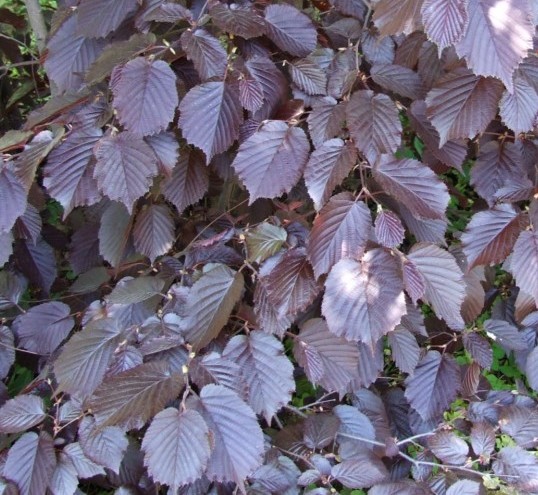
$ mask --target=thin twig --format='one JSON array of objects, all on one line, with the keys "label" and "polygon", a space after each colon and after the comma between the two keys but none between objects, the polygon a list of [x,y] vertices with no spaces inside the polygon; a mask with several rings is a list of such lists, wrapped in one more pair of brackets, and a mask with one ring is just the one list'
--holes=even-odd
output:
[{"label": "thin twig", "polygon": [[415,435],[399,441],[396,444],[399,446],[404,445],[407,443],[414,442],[414,440],[421,438],[428,437],[433,435],[437,432],[433,431],[432,431],[430,432]]}]

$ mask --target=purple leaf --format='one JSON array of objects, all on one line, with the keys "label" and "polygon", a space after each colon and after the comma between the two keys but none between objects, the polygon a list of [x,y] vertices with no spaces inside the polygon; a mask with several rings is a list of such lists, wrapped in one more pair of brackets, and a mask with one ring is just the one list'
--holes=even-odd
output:
[{"label": "purple leaf", "polygon": [[[226,151],[239,136],[239,128],[242,122],[242,111],[236,87],[220,81],[206,83],[196,86],[189,91],[180,104],[180,116],[178,124],[182,130],[183,136],[187,141],[203,150],[207,158],[208,163],[214,155]],[[204,112],[204,118],[200,120],[200,112]]]},{"label": "purple leaf", "polygon": [[329,330],[334,334],[352,341],[360,341],[372,347],[383,335],[393,330],[406,312],[402,282],[396,262],[390,254],[382,249],[374,249],[366,253],[361,261],[342,259],[331,270],[325,284],[325,293],[322,305],[322,313],[326,319]]},{"label": "purple leaf", "polygon": [[330,333],[324,320],[319,318],[315,318],[307,321],[302,325],[300,333],[294,341],[293,353],[299,365],[303,367],[308,378],[313,384],[318,384],[330,392],[336,391],[341,395],[350,391],[350,386],[352,382],[358,379],[357,371],[359,354],[355,345],[348,342],[342,337],[338,337]]},{"label": "purple leaf", "polygon": [[342,139],[336,138],[324,142],[312,153],[306,165],[304,172],[304,177],[308,193],[313,200],[316,209],[320,210],[324,204],[328,201],[334,189],[347,177],[357,160],[357,152],[355,147],[350,143],[345,143]]},{"label": "purple leaf", "polygon": [[326,73],[316,64],[308,59],[301,59],[289,64],[289,69],[293,82],[304,92],[309,95],[326,95],[327,79]]},{"label": "purple leaf", "polygon": [[2,205],[2,215],[0,215],[0,234],[10,231],[18,217],[24,214],[27,206],[27,192],[24,186],[7,163],[0,164],[0,201]]},{"label": "purple leaf", "polygon": [[183,385],[183,377],[178,374],[171,374],[166,363],[159,361],[152,361],[107,378],[98,386],[89,402],[89,406],[94,414],[96,422],[101,427],[113,425],[117,425],[128,430],[143,423],[163,409],[165,404],[177,397]]},{"label": "purple leaf", "polygon": [[478,363],[482,368],[490,369],[493,363],[493,351],[489,342],[485,338],[474,332],[463,334],[463,343],[466,350],[470,355],[474,361]]},{"label": "purple leaf", "polygon": [[257,414],[263,415],[268,424],[279,409],[288,404],[295,389],[295,382],[293,378],[293,366],[285,354],[283,344],[273,336],[259,331],[252,331],[248,336],[240,335],[234,337],[228,342],[221,356],[239,365],[249,389],[247,402]]},{"label": "purple leaf", "polygon": [[31,395],[19,395],[5,403],[0,409],[0,431],[3,433],[16,433],[24,431],[33,427],[41,423],[47,416],[44,410],[43,400],[39,397]]},{"label": "purple leaf", "polygon": [[160,412],[155,416],[142,441],[142,448],[145,452],[144,461],[152,478],[156,481],[170,486],[171,490],[175,492],[178,487],[191,483],[201,477],[206,468],[212,449],[211,434],[206,423],[200,414],[194,410],[179,411],[170,407]]},{"label": "purple leaf", "polygon": [[502,476],[508,476],[508,480],[515,485],[516,489],[529,492],[536,491],[538,483],[538,461],[532,453],[524,450],[520,447],[514,446],[508,446],[501,449],[497,456],[497,460],[493,461],[493,470],[495,474]]},{"label": "purple leaf", "polygon": [[59,494],[74,495],[79,485],[79,482],[76,470],[70,458],[65,453],[61,452],[58,457],[56,466],[48,486],[51,492],[55,495]]},{"label": "purple leaf", "polygon": [[468,4],[468,0],[424,0],[421,11],[424,24],[424,29],[429,39],[438,45],[439,55],[447,47],[461,40],[465,33],[469,22]]},{"label": "purple leaf", "polygon": [[12,330],[8,327],[0,324],[0,378],[3,379],[7,376],[15,360],[15,349],[14,336]]},{"label": "purple leaf", "polygon": [[188,58],[193,61],[195,67],[202,80],[206,80],[215,77],[222,78],[226,72],[227,64],[227,55],[225,50],[217,39],[203,29],[198,28],[194,31],[189,30],[184,32],[181,38],[181,44],[186,53]]},{"label": "purple leaf", "polygon": [[[310,136],[316,148],[320,147],[328,140],[337,136],[340,132],[342,128],[342,124],[345,120],[345,105],[341,102],[339,105],[333,97],[327,96],[314,103],[312,110],[308,116],[307,119]],[[305,181],[306,179],[306,171],[305,173]]]},{"label": "purple leaf", "polygon": [[243,78],[239,80],[239,99],[243,107],[250,112],[255,112],[260,109],[264,102],[264,93],[261,85],[255,79]]},{"label": "purple leaf", "polygon": [[72,394],[76,393],[83,397],[89,396],[102,380],[121,336],[121,331],[115,319],[106,318],[90,322],[81,332],[75,333],[71,339],[63,346],[62,352],[54,364],[54,372],[60,389]]},{"label": "purple leaf", "polygon": [[305,248],[295,248],[288,251],[281,257],[268,275],[264,277],[262,282],[265,286],[268,300],[273,306],[277,312],[279,316],[283,318],[296,316],[300,312],[307,308],[313,301],[319,292],[320,287],[316,281],[311,265],[307,259]]},{"label": "purple leaf", "polygon": [[526,376],[529,384],[533,390],[538,391],[538,345],[530,353],[527,357],[525,369]]},{"label": "purple leaf", "polygon": [[373,81],[388,90],[413,100],[417,100],[423,97],[425,93],[424,87],[419,75],[414,71],[406,67],[398,65],[378,63],[372,66],[371,71],[371,76]]},{"label": "purple leaf", "polygon": [[209,264],[204,267],[203,274],[190,290],[187,301],[186,339],[197,349],[204,347],[218,335],[227,322],[235,305],[241,297],[244,283],[243,276],[224,265],[218,264]]},{"label": "purple leaf", "polygon": [[476,75],[491,76],[501,79],[510,92],[513,92],[512,74],[526,55],[528,50],[532,50],[533,46],[534,25],[531,21],[528,10],[528,3],[524,0],[507,0],[500,2],[496,0],[469,0],[468,6],[469,16],[469,28],[462,39],[456,46],[456,50],[459,56],[466,59],[467,65]]},{"label": "purple leaf", "polygon": [[316,48],[317,38],[316,30],[311,21],[306,15],[292,6],[287,4],[270,4],[265,11],[266,35],[281,49],[289,53],[298,57],[305,57]]},{"label": "purple leaf", "polygon": [[510,205],[501,204],[490,210],[477,213],[473,216],[461,238],[462,242],[462,249],[467,259],[469,270],[478,265],[488,265],[503,262],[512,249],[522,226],[522,219],[519,213]]},{"label": "purple leaf", "polygon": [[414,371],[419,361],[420,355],[420,348],[414,335],[406,329],[402,327],[396,327],[393,331],[388,333],[388,341],[391,347],[393,359],[400,370],[405,373],[412,374]]},{"label": "purple leaf", "polygon": [[394,213],[390,211],[380,211],[377,215],[375,221],[375,235],[379,243],[383,246],[391,249],[396,247],[403,242],[405,234],[405,230],[398,216]]},{"label": "purple leaf", "polygon": [[162,132],[152,136],[147,136],[145,139],[146,143],[151,147],[158,159],[158,164],[160,173],[167,177],[171,175],[178,161],[179,155],[179,145],[176,136],[171,132]]},{"label": "purple leaf", "polygon": [[140,276],[135,278],[129,277],[125,277],[121,279],[111,293],[106,296],[106,302],[109,304],[127,305],[140,303],[160,294],[165,284],[165,280],[155,276]]},{"label": "purple leaf", "polygon": [[232,390],[240,396],[246,399],[248,396],[248,386],[244,379],[244,375],[240,365],[226,358],[215,352],[212,352],[191,361],[189,368],[189,378],[200,388],[210,383],[224,386]]},{"label": "purple leaf", "polygon": [[71,241],[71,249],[69,253],[69,260],[74,273],[79,275],[101,264],[102,260],[99,251],[99,226],[94,223],[83,224],[78,230],[73,233]]},{"label": "purple leaf", "polygon": [[161,60],[150,61],[144,57],[137,57],[128,62],[114,73],[111,80],[111,87],[114,97],[113,104],[122,125],[135,136],[143,136],[156,133],[165,129],[174,117],[175,110],[179,102],[176,86],[176,76],[167,63]]},{"label": "purple leaf", "polygon": [[452,356],[446,354],[442,355],[435,351],[428,351],[416,368],[414,374],[406,379],[406,385],[405,396],[413,409],[417,411],[424,420],[435,419],[449,408],[461,386],[459,366]]},{"label": "purple leaf", "polygon": [[532,131],[538,116],[538,95],[534,87],[522,77],[516,77],[514,80],[513,94],[506,89],[499,103],[499,112],[503,122],[507,127],[514,131],[516,136],[523,132]]},{"label": "purple leaf", "polygon": [[[8,232],[0,233],[0,269],[6,263],[7,263],[9,259],[13,252],[13,241],[14,241],[12,233],[9,230]],[[2,304],[0,301],[0,305]]]},{"label": "purple leaf", "polygon": [[74,442],[64,446],[63,452],[71,461],[74,468],[79,478],[83,479],[105,474],[105,471],[103,467],[98,465],[92,461],[85,455],[80,446],[79,442]]},{"label": "purple leaf", "polygon": [[376,5],[372,19],[382,36],[398,35],[402,33],[407,35],[420,28],[421,24],[421,20],[420,11],[422,6],[423,0],[380,0]]},{"label": "purple leaf", "polygon": [[259,263],[279,252],[286,241],[288,236],[287,230],[279,226],[273,225],[267,222],[263,222],[245,234],[245,241],[248,251],[248,259]]},{"label": "purple leaf", "polygon": [[377,162],[373,170],[374,177],[384,190],[406,206],[414,217],[432,219],[445,219],[445,212],[450,198],[445,184],[439,180],[429,167],[414,159],[396,159],[388,155],[382,155]]},{"label": "purple leaf", "polygon": [[340,482],[347,488],[368,488],[387,479],[389,474],[382,461],[373,456],[367,456],[363,454],[357,458],[345,460],[332,467],[331,475]]},{"label": "purple leaf", "polygon": [[117,135],[102,138],[96,146],[95,151],[97,162],[95,166],[94,175],[101,191],[112,199],[122,202],[131,214],[134,204],[138,198],[147,192],[151,183],[151,178],[158,174],[157,159],[151,148],[142,140],[128,133],[122,133]]},{"label": "purple leaf", "polygon": [[372,165],[382,153],[393,154],[400,144],[401,140],[402,127],[398,115],[398,111],[395,104],[386,94],[376,94],[369,90],[359,90],[353,94],[346,108],[346,116],[350,134],[359,150],[363,153]]},{"label": "purple leaf", "polygon": [[56,460],[54,449],[53,440],[48,433],[42,431],[39,435],[33,432],[29,432],[22,435],[11,447],[7,455],[7,459],[3,469],[3,476],[7,479],[15,482],[19,490],[20,495],[31,495],[45,493],[56,465]]},{"label": "purple leaf", "polygon": [[334,443],[334,442],[339,425],[339,421],[334,415],[326,413],[318,413],[307,417],[304,423],[303,443],[308,448],[314,450],[320,450]]},{"label": "purple leaf", "polygon": [[17,305],[22,295],[25,291],[27,287],[27,282],[22,276],[7,270],[0,270],[0,310],[3,311]]},{"label": "purple leaf", "polygon": [[[78,22],[77,15],[71,15],[52,36],[48,42],[47,47],[48,51],[44,66],[48,76],[56,84],[58,91],[63,92],[70,90],[78,90],[82,84],[87,70],[100,54],[105,44],[105,40],[90,39],[78,34]],[[99,15],[96,20],[102,21],[103,16]]]},{"label": "purple leaf", "polygon": [[496,341],[499,345],[508,350],[521,351],[527,350],[528,346],[521,332],[519,332],[518,328],[506,321],[494,319],[489,319],[484,322],[484,328],[488,334],[489,337]]},{"label": "purple leaf", "polygon": [[255,415],[251,408],[246,404],[232,391],[222,386],[209,384],[205,386],[200,393],[200,399],[187,404],[188,409],[194,409],[201,414],[213,436],[213,448],[206,472],[207,478],[219,481],[232,481],[242,486],[246,477],[262,464],[262,457],[264,450],[263,434]]},{"label": "purple leaf", "polygon": [[356,202],[350,193],[342,193],[332,197],[314,221],[307,249],[308,257],[312,265],[316,278],[330,271],[333,265],[344,258],[351,258],[360,259],[363,254],[371,229],[371,214],[365,203],[361,201]]},{"label": "purple leaf", "polygon": [[432,436],[428,437],[428,446],[438,459],[448,464],[463,465],[466,461],[469,450],[467,443],[451,431],[438,431]]},{"label": "purple leaf", "polygon": [[40,237],[35,244],[28,241],[22,242],[20,241],[16,242],[15,254],[17,258],[21,272],[26,276],[31,283],[43,290],[45,294],[49,293],[51,287],[57,276],[57,270],[55,254],[53,248]]},{"label": "purple leaf", "polygon": [[[337,405],[333,410],[333,414],[337,417],[340,423],[337,434],[337,441],[339,445],[339,454],[342,459],[350,459],[354,457],[359,457],[372,448],[372,444],[352,437],[362,438],[366,440],[376,440],[376,431],[373,424],[376,420],[372,417],[369,417],[366,412],[361,412],[355,407],[347,405]],[[385,413],[383,408],[383,415]]]},{"label": "purple leaf", "polygon": [[310,147],[306,136],[303,130],[297,127],[290,127],[286,122],[269,120],[260,129],[239,146],[239,150],[232,166],[246,186],[250,194],[249,204],[252,204],[257,198],[270,198],[277,197],[290,190],[298,181],[306,164]]},{"label": "purple leaf", "polygon": [[214,24],[215,24],[224,31],[241,37],[247,39],[257,37],[264,33],[265,29],[265,24],[264,20],[250,4],[243,4],[245,5],[234,3],[230,5],[219,3],[215,3],[210,6],[209,12],[212,18]]},{"label": "purple leaf", "polygon": [[484,131],[497,112],[497,105],[502,93],[502,84],[494,79],[478,77],[465,68],[459,68],[442,76],[426,96],[427,116],[439,134],[441,147],[450,139],[467,138],[474,138],[475,135]]},{"label": "purple leaf", "polygon": [[111,202],[103,214],[98,234],[99,242],[99,252],[103,257],[107,261],[114,267],[119,266],[125,255],[129,240],[131,227],[131,216],[123,204]]},{"label": "purple leaf", "polygon": [[473,425],[471,432],[470,439],[472,448],[475,454],[479,456],[483,456],[487,458],[493,451],[495,447],[495,431],[493,427],[484,422],[480,422]]},{"label": "purple leaf", "polygon": [[[395,43],[391,37],[380,37],[377,33],[372,30],[363,30],[362,34],[361,47],[365,58],[371,65],[380,64],[392,64],[395,56]],[[349,76],[355,77],[355,70],[353,70]],[[353,63],[352,67],[356,69],[356,63]],[[352,85],[354,81],[352,79],[351,84]]]},{"label": "purple leaf", "polygon": [[21,347],[40,354],[51,354],[69,334],[75,323],[74,318],[70,315],[71,311],[68,305],[58,301],[48,302],[32,307],[25,313],[17,317],[13,324],[13,329],[19,340]]},{"label": "purple leaf", "polygon": [[425,293],[423,299],[432,306],[437,315],[445,320],[450,327],[460,331],[465,325],[461,315],[461,307],[465,294],[465,289],[463,283],[463,275],[453,256],[437,246],[425,244],[416,244],[408,256],[424,279],[425,287]]},{"label": "purple leaf", "polygon": [[165,198],[175,205],[179,213],[183,212],[185,208],[195,203],[202,198],[207,191],[209,186],[208,168],[205,165],[205,161],[202,153],[196,150],[190,150],[181,153],[179,160],[172,173],[171,177],[163,181],[162,187],[162,191]]},{"label": "purple leaf", "polygon": [[93,38],[98,38],[107,36],[110,32],[116,30],[126,18],[138,8],[138,2],[135,0],[83,0],[77,10],[78,24],[78,33]]},{"label": "purple leaf", "polygon": [[520,289],[533,297],[538,306],[538,279],[535,275],[538,271],[538,232],[534,231],[523,231],[519,236],[514,247],[514,253],[510,265],[510,270],[516,279],[516,283]]},{"label": "purple leaf", "polygon": [[483,488],[483,483],[467,479],[465,480],[458,480],[447,489],[446,495],[481,495]]},{"label": "purple leaf", "polygon": [[153,264],[157,257],[163,255],[171,249],[174,241],[174,223],[167,205],[151,205],[138,213],[133,228],[133,233],[134,245],[137,251],[148,257]]}]

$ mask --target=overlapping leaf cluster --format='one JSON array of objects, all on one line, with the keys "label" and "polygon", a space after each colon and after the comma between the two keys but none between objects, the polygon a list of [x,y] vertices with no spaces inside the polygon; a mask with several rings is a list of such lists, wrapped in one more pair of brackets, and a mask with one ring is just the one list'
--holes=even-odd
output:
[{"label": "overlapping leaf cluster", "polygon": [[[1,383],[0,429],[5,447],[1,484],[24,494],[74,494],[86,480],[119,493],[155,493],[164,485],[173,493],[328,493],[336,489],[368,489],[368,494],[481,494],[486,487],[538,494],[538,460],[531,450],[538,444],[538,310],[538,60],[535,49],[538,12],[531,0],[409,0],[280,2],[169,2],[161,0],[85,0],[63,3],[53,19],[44,66],[56,92],[45,106],[30,113],[24,130],[12,130],[0,139],[3,160],[0,170],[0,311],[0,373],[9,382],[17,356],[28,354],[36,379],[18,394]],[[505,350],[525,376],[517,391],[494,391],[484,375],[493,366],[493,349]],[[318,386],[306,406],[299,404],[298,383]]]}]

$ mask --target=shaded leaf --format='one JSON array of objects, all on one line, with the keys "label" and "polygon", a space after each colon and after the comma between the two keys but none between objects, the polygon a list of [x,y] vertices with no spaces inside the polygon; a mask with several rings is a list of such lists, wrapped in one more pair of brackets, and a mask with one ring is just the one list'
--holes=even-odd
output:
[{"label": "shaded leaf", "polygon": [[123,304],[123,305],[139,303],[149,299],[154,296],[160,294],[165,284],[165,280],[154,276],[140,276],[136,278],[124,277],[106,298],[108,304]]},{"label": "shaded leaf", "polygon": [[227,55],[225,50],[217,39],[210,34],[206,30],[198,28],[194,32],[190,30],[184,32],[181,38],[181,44],[186,53],[188,58],[193,61],[195,68],[203,81],[212,77],[216,77],[220,78],[224,76],[227,65]]},{"label": "shaded leaf", "polygon": [[211,4],[209,11],[214,23],[223,30],[234,35],[240,36],[246,39],[260,36],[265,31],[265,23],[263,18],[249,5],[233,4],[229,5],[220,3]]},{"label": "shaded leaf", "polygon": [[[337,104],[337,101],[332,97],[328,96],[319,99],[313,103],[312,109],[307,118],[308,127],[311,138],[316,148],[320,147],[326,141],[336,137],[340,132],[342,128],[342,124],[345,120],[345,106],[343,103]],[[338,142],[339,146],[343,146],[343,142]],[[306,173],[305,171],[305,181],[306,179]]]},{"label": "shaded leaf", "polygon": [[0,216],[0,233],[8,232],[13,226],[18,217],[24,214],[27,204],[27,191],[12,169],[6,164],[0,164],[0,201],[3,205],[2,212]]},{"label": "shaded leaf", "polygon": [[174,408],[167,408],[157,414],[145,434],[142,443],[142,448],[145,452],[144,461],[149,473],[156,482],[169,485],[173,492],[179,487],[193,482],[202,476],[210,456],[211,450],[211,439],[210,432],[202,416],[194,410],[186,410],[181,412]]},{"label": "shaded leaf", "polygon": [[479,456],[483,456],[487,458],[493,451],[495,447],[495,431],[492,426],[491,426],[485,422],[480,422],[473,425],[471,432],[470,439],[472,448],[475,454]]},{"label": "shaded leaf", "polygon": [[400,33],[409,34],[416,30],[420,27],[421,21],[420,11],[422,4],[422,0],[380,0],[377,4],[372,19],[382,36],[402,34]]},{"label": "shaded leaf", "polygon": [[19,263],[19,267],[22,272],[29,280],[33,284],[41,289],[44,293],[48,295],[51,287],[57,276],[57,270],[55,254],[52,247],[40,237],[35,244],[27,240],[24,242],[17,241],[15,244],[16,247],[14,251]]},{"label": "shaded leaf", "polygon": [[439,133],[441,146],[451,139],[466,138],[474,138],[475,135],[484,131],[497,112],[497,105],[502,92],[503,85],[495,79],[478,77],[468,70],[463,68],[459,68],[441,77],[430,91],[426,97],[427,115],[433,125]]},{"label": "shaded leaf", "polygon": [[22,347],[39,354],[51,354],[69,334],[75,323],[74,318],[70,315],[71,311],[68,305],[58,301],[51,301],[32,307],[25,313],[17,317],[13,325],[13,329],[17,336]]},{"label": "shaded leaf", "polygon": [[463,334],[463,343],[466,350],[470,355],[474,361],[478,363],[482,368],[490,369],[493,362],[493,351],[488,341],[484,338],[474,332]]},{"label": "shaded leaf", "polygon": [[86,272],[95,267],[102,264],[102,258],[99,253],[99,226],[93,223],[89,223],[82,226],[73,233],[71,240],[71,249],[69,253],[69,260],[74,273],[79,274]]},{"label": "shaded leaf", "polygon": [[239,99],[243,107],[251,112],[255,112],[261,108],[264,102],[264,93],[261,85],[254,79],[249,79],[245,78],[239,80]]},{"label": "shaded leaf", "polygon": [[97,180],[100,190],[112,199],[122,202],[131,214],[136,200],[147,192],[151,183],[151,178],[158,174],[157,159],[151,148],[142,140],[128,133],[121,133],[117,135],[102,138],[96,146],[95,153],[97,160],[94,172],[94,176]]},{"label": "shaded leaf", "polygon": [[501,80],[511,93],[513,91],[512,74],[522,60],[533,47],[532,38],[534,34],[534,27],[528,12],[528,2],[521,0],[508,0],[501,2],[494,0],[469,0],[468,4],[469,20],[469,27],[461,40],[456,46],[456,50],[459,56],[466,59],[467,65],[476,74],[486,76],[493,76]]},{"label": "shaded leaf", "polygon": [[129,239],[131,224],[131,217],[124,205],[116,202],[111,202],[104,212],[102,216],[98,234],[99,242],[99,251],[103,258],[110,263],[113,267],[117,267],[123,259]]},{"label": "shaded leaf", "polygon": [[[242,121],[242,111],[238,93],[236,87],[221,81],[203,83],[191,89],[183,99],[180,105],[180,115],[178,123],[186,140],[204,151],[208,163],[214,155],[226,151],[229,147],[239,136],[239,128]],[[200,120],[200,112],[204,112],[204,118]]]},{"label": "shaded leaf", "polygon": [[292,394],[295,390],[295,382],[293,378],[293,367],[290,360],[286,357],[282,343],[273,336],[259,331],[251,331],[248,336],[240,335],[233,337],[227,344],[221,356],[236,363],[240,366],[249,388],[248,403],[257,414],[263,415],[268,424],[279,409],[290,401]]},{"label": "shaded leaf", "polygon": [[526,350],[528,346],[521,332],[513,325],[507,321],[494,319],[489,319],[484,322],[484,328],[490,337],[499,343],[503,348],[510,350],[521,351]]},{"label": "shaded leaf", "polygon": [[54,364],[53,369],[59,385],[59,389],[71,394],[78,394],[83,397],[90,395],[103,379],[108,365],[112,359],[114,350],[119,342],[121,335],[121,330],[118,326],[116,320],[109,318],[91,321],[82,331],[75,334],[63,347],[62,352]]},{"label": "shaded leaf", "polygon": [[309,320],[302,325],[300,333],[294,341],[293,354],[299,365],[303,367],[310,382],[320,385],[330,392],[336,391],[341,395],[350,391],[350,384],[358,378],[357,373],[359,355],[356,346],[348,342],[344,338],[336,336],[329,332],[325,321],[319,318]]},{"label": "shaded leaf", "polygon": [[[7,232],[3,233],[0,233],[0,267],[3,267],[4,264],[7,263],[10,257],[13,252],[13,236],[11,232]],[[0,305],[2,304],[0,301]]]},{"label": "shaded leaf", "polygon": [[143,136],[156,133],[165,129],[174,117],[175,110],[179,102],[176,86],[176,76],[167,63],[161,60],[149,60],[144,57],[138,57],[131,60],[121,67],[112,77],[110,86],[114,96],[113,103],[114,107],[117,111],[118,118],[126,130],[137,136]]},{"label": "shaded leaf", "polygon": [[188,409],[195,409],[201,414],[213,436],[214,445],[206,472],[207,478],[219,481],[233,481],[241,485],[246,477],[262,464],[262,457],[264,450],[263,434],[255,415],[251,408],[246,404],[232,391],[222,386],[209,384],[205,386],[200,393],[200,398]]},{"label": "shaded leaf", "polygon": [[465,293],[465,289],[463,285],[463,275],[454,258],[451,254],[436,246],[428,244],[417,244],[412,249],[408,256],[424,280],[425,290],[423,299],[432,306],[437,315],[445,320],[450,327],[458,330],[463,329],[464,323],[460,312]]},{"label": "shaded leaf", "polygon": [[8,375],[9,371],[15,360],[15,348],[14,337],[12,331],[9,327],[0,324],[0,379],[4,379]]},{"label": "shaded leaf", "polygon": [[334,442],[339,425],[338,419],[333,415],[326,413],[318,413],[307,417],[304,423],[304,428],[303,441],[306,447],[313,450],[320,450],[334,443]]},{"label": "shaded leaf", "polygon": [[361,261],[346,259],[339,261],[331,270],[325,284],[325,292],[322,305],[322,314],[326,317],[329,330],[334,334],[353,341],[360,341],[372,346],[384,335],[393,330],[406,312],[402,282],[396,262],[390,254],[382,249],[374,249],[366,253]]},{"label": "shaded leaf", "polygon": [[71,461],[77,473],[78,477],[82,479],[105,474],[105,471],[103,467],[99,466],[88,458],[81,449],[79,442],[74,442],[64,446],[63,452]]},{"label": "shaded leaf", "polygon": [[262,127],[241,144],[232,166],[246,186],[250,194],[249,204],[252,204],[256,199],[264,197],[273,198],[290,191],[293,186],[298,182],[308,158],[309,144],[306,136],[303,130],[297,127],[290,127],[286,122],[270,120],[264,123]]},{"label": "shaded leaf", "polygon": [[75,468],[70,458],[65,453],[61,453],[58,457],[57,463],[48,486],[53,495],[75,495],[79,482]]},{"label": "shaded leaf", "polygon": [[248,397],[248,387],[244,379],[240,365],[232,360],[223,357],[214,351],[200,358],[192,360],[189,366],[189,378],[200,388],[211,383],[224,386],[234,391],[241,397]]},{"label": "shaded leaf", "polygon": [[414,335],[406,329],[397,327],[396,329],[388,333],[388,341],[391,347],[393,359],[401,372],[412,374],[418,364],[420,356],[420,348]]},{"label": "shaded leaf", "polygon": [[169,210],[165,205],[151,205],[139,212],[133,227],[133,235],[134,245],[137,251],[147,256],[153,264],[157,257],[165,254],[171,249],[174,239],[174,223]]},{"label": "shaded leaf", "polygon": [[44,410],[43,400],[39,397],[31,395],[19,395],[5,403],[0,409],[0,431],[3,433],[15,433],[24,431],[33,427],[41,423],[47,416]]},{"label": "shaded leaf", "polygon": [[461,238],[462,242],[462,248],[468,263],[468,270],[478,265],[488,265],[498,263],[504,260],[512,250],[522,225],[522,219],[516,210],[510,205],[501,204],[490,210],[477,213],[473,216]]},{"label": "shaded leaf", "polygon": [[521,232],[514,246],[514,250],[509,269],[516,279],[516,283],[520,289],[533,297],[538,306],[538,279],[535,275],[538,271],[538,231],[525,231]]},{"label": "shaded leaf", "polygon": [[203,276],[192,286],[187,299],[186,339],[197,349],[204,347],[217,336],[227,322],[234,307],[240,298],[243,289],[244,281],[242,275],[221,264],[209,264],[204,267]]},{"label": "shaded leaf", "polygon": [[404,241],[405,230],[398,216],[394,213],[390,211],[382,211],[377,214],[375,221],[375,235],[379,243],[383,246],[391,249],[396,247]]},{"label": "shaded leaf", "polygon": [[424,0],[421,11],[424,24],[424,29],[429,39],[438,45],[439,53],[445,48],[461,40],[467,28],[469,20],[468,4],[468,0]]},{"label": "shaded leaf", "polygon": [[344,459],[351,459],[355,457],[359,457],[366,451],[372,449],[372,444],[366,441],[358,440],[361,438],[367,440],[376,440],[376,431],[372,423],[372,418],[365,413],[360,411],[355,407],[347,405],[338,405],[333,408],[333,413],[338,419],[340,424],[338,429],[337,440],[339,447],[339,455]]},{"label": "shaded leaf", "polygon": [[316,64],[308,59],[300,59],[289,64],[289,69],[293,82],[304,92],[309,95],[326,95],[327,77],[324,71]]},{"label": "shaded leaf", "polygon": [[94,414],[96,422],[101,427],[115,425],[129,429],[143,423],[163,409],[164,405],[178,395],[183,385],[183,377],[178,374],[171,374],[166,363],[159,361],[153,361],[141,365],[105,379],[95,391],[89,402],[89,406]]},{"label": "shaded leaf", "polygon": [[334,189],[347,177],[357,160],[357,152],[355,147],[350,143],[345,143],[342,139],[336,138],[324,142],[312,153],[306,165],[304,172],[304,177],[308,193],[313,200],[316,209],[319,210],[329,199]]},{"label": "shaded leaf", "polygon": [[405,396],[413,409],[417,411],[424,420],[435,419],[449,408],[461,386],[459,366],[452,356],[446,354],[442,355],[435,351],[428,351],[426,355],[422,358],[415,370],[414,374],[406,379],[406,385]]},{"label": "shaded leaf", "polygon": [[383,463],[378,459],[372,456],[363,456],[356,459],[349,459],[337,464],[332,468],[331,475],[348,488],[368,488],[377,483],[384,481],[388,476],[388,472]]},{"label": "shaded leaf", "polygon": [[398,111],[394,103],[386,94],[375,94],[370,90],[359,90],[353,94],[346,107],[346,118],[350,133],[358,149],[364,154],[372,165],[382,153],[393,154],[400,144],[401,140],[402,127],[398,115]]},{"label": "shaded leaf", "polygon": [[171,132],[162,132],[156,135],[148,136],[145,139],[146,143],[151,147],[158,159],[159,170],[165,177],[169,177],[176,166],[179,156],[179,144],[175,135]]},{"label": "shaded leaf", "polygon": [[265,11],[266,35],[281,49],[289,53],[298,57],[305,57],[316,48],[317,36],[316,30],[311,21],[306,15],[292,6],[287,4],[270,4]]},{"label": "shaded leaf", "polygon": [[372,66],[371,71],[371,76],[373,81],[388,90],[403,96],[415,100],[424,97],[425,90],[419,75],[414,71],[406,67],[399,65],[378,63]]},{"label": "shaded leaf", "polygon": [[17,305],[22,295],[25,291],[27,287],[27,282],[22,276],[7,270],[0,270],[0,310],[3,311]]},{"label": "shaded leaf", "polygon": [[84,0],[77,10],[78,22],[78,32],[86,36],[95,38],[104,37],[109,33],[117,29],[125,19],[137,9],[138,5],[136,0]]},{"label": "shaded leaf", "polygon": [[248,251],[248,259],[255,262],[259,263],[279,252],[286,240],[288,235],[286,230],[279,226],[273,225],[267,222],[263,222],[245,234],[245,241]]},{"label": "shaded leaf", "polygon": [[447,489],[446,495],[480,495],[482,492],[482,483],[467,479],[465,480],[458,480]]},{"label": "shaded leaf", "polygon": [[33,432],[29,432],[22,435],[9,449],[3,471],[3,476],[7,479],[15,482],[19,490],[20,495],[31,495],[45,493],[56,464],[56,459],[54,451],[53,441],[49,434],[43,431],[39,435]]},{"label": "shaded leaf", "polygon": [[530,353],[527,357],[525,370],[527,379],[529,384],[533,390],[538,391],[538,347],[535,347]]},{"label": "shaded leaf", "polygon": [[382,155],[373,169],[373,176],[385,191],[404,204],[415,217],[433,219],[443,219],[450,198],[445,184],[439,180],[432,170],[415,159],[396,159],[388,155]]},{"label": "shaded leaf", "polygon": [[344,258],[360,259],[364,252],[371,230],[371,214],[365,203],[361,201],[355,201],[353,196],[348,193],[342,193],[332,197],[314,221],[307,249],[308,256],[317,278],[321,275],[329,272],[334,264]]},{"label": "shaded leaf", "polygon": [[532,130],[538,116],[538,95],[534,87],[523,78],[517,77],[514,80],[513,94],[506,89],[499,103],[499,112],[503,122],[509,128],[514,131],[515,135]]},{"label": "shaded leaf", "polygon": [[493,461],[493,470],[496,475],[515,477],[510,481],[516,484],[516,487],[526,491],[534,491],[537,489],[538,471],[538,462],[535,456],[531,453],[522,449],[521,447],[513,446],[502,447],[497,456],[497,460]]},{"label": "shaded leaf", "polygon": [[462,465],[466,461],[469,449],[467,443],[451,431],[438,431],[432,436],[428,437],[428,446],[439,459],[448,464]]}]

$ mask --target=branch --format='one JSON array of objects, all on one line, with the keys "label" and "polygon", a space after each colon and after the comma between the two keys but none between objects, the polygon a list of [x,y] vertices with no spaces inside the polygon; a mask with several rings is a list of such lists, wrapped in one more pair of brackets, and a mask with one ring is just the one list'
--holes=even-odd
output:
[{"label": "branch", "polygon": [[35,35],[39,52],[42,53],[46,47],[47,30],[44,19],[43,13],[38,0],[24,0],[28,15],[28,19],[31,27]]}]

